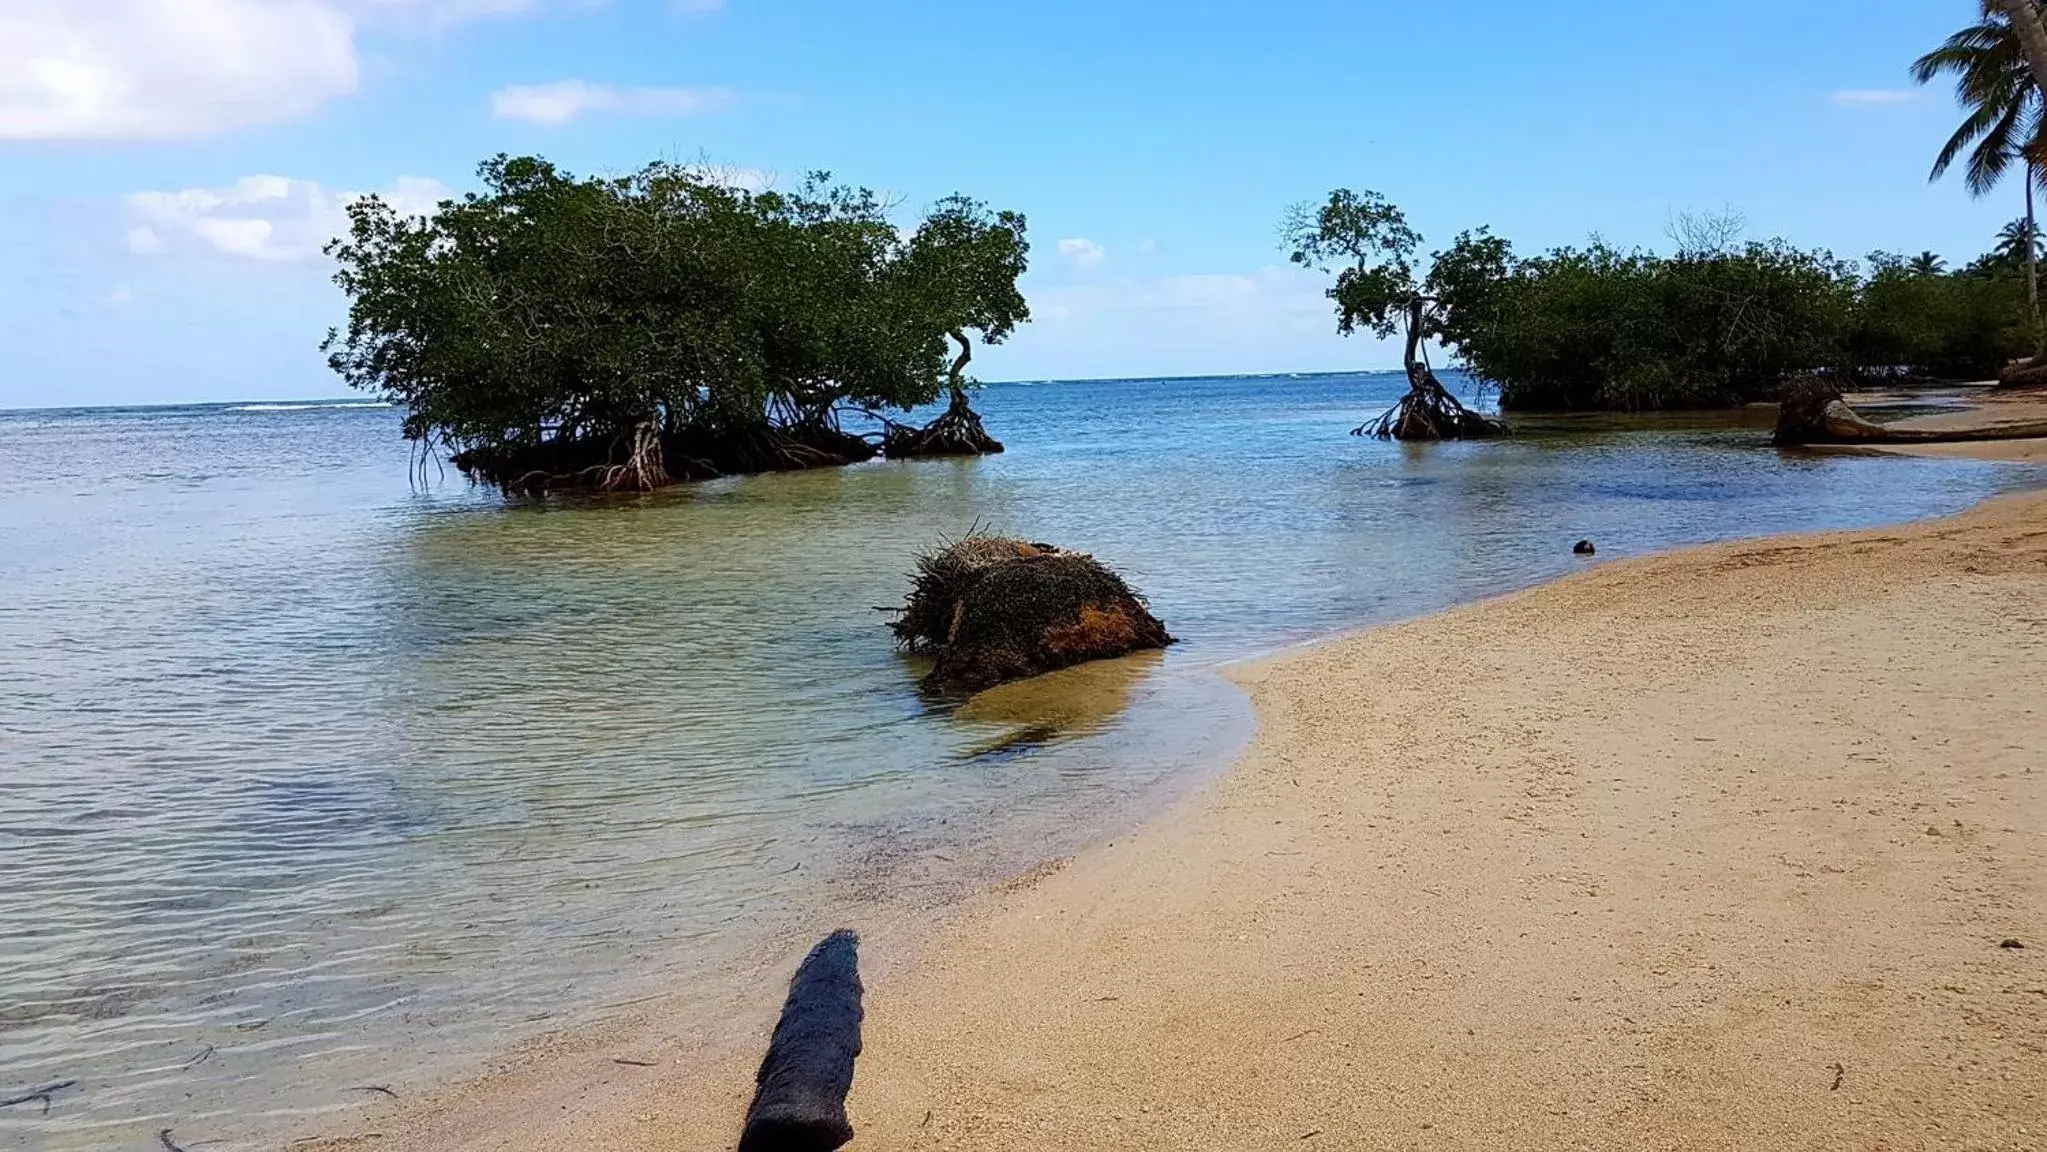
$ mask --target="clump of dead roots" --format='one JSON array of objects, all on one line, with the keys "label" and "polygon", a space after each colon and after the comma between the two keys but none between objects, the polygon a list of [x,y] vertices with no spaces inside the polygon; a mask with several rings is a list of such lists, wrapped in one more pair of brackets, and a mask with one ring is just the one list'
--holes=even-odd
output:
[{"label": "clump of dead roots", "polygon": [[1088,661],[1166,646],[1174,641],[1143,599],[1123,578],[1090,556],[1013,538],[976,532],[919,557],[910,594],[891,627],[905,650],[929,652],[935,660],[925,686],[942,694],[961,695]]}]

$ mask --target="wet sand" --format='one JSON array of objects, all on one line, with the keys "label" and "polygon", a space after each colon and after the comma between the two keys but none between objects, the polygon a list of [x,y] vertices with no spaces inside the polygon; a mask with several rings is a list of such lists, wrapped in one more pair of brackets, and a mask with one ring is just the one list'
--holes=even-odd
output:
[{"label": "wet sand", "polygon": [[[1956,430],[2047,420],[2047,394],[2035,389],[2005,393],[1985,391],[1969,397],[1969,407],[1961,411],[1918,417],[1898,422],[1901,427]],[[1963,443],[1885,446],[1882,450],[1902,455],[1959,459],[2047,461],[2047,439],[2022,439],[2006,441],[1980,441]]]},{"label": "wet sand", "polygon": [[[851,1101],[859,1149],[1656,1148],[2038,1148],[2047,1142],[2047,493],[2000,499],[1954,519],[1879,531],[1745,542],[1611,564],[1527,592],[1298,651],[1236,671],[1262,721],[1251,749],[1222,780],[1139,831],[970,900],[934,930],[886,924],[870,938],[867,1046]],[[520,1061],[422,1107],[394,1105],[363,1117],[355,1138],[304,1147],[400,1149],[729,1149],[759,1052],[691,1049],[691,1021],[651,1014],[611,1034]],[[764,1041],[776,990],[762,986],[754,999]],[[779,980],[795,953],[763,970]]]}]

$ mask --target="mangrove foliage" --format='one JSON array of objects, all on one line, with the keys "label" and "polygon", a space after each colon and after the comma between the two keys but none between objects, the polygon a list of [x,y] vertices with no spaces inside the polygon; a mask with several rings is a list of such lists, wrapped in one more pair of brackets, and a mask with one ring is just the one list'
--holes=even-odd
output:
[{"label": "mangrove foliage", "polygon": [[[958,195],[941,202],[913,229],[900,228],[878,196],[815,174],[791,192],[738,188],[709,170],[660,162],[621,177],[577,177],[540,158],[498,156],[479,167],[481,190],[446,202],[430,217],[406,216],[374,196],[350,206],[350,232],[328,247],[350,305],[347,324],[325,340],[330,366],[348,382],[405,408],[405,435],[480,480],[528,493],[567,487],[646,491],[678,480],[843,464],[875,456],[999,450],[967,406],[966,364],[972,341],[999,342],[1030,315],[1016,284],[1029,254],[1023,217]],[[908,428],[892,417],[950,395],[949,409],[931,429]],[[841,426],[848,414],[880,427],[860,434]]]},{"label": "mangrove foliage", "polygon": [[1494,391],[1502,411],[1641,410],[1718,407],[1775,400],[1785,380],[1817,372],[1841,387],[1915,379],[1991,379],[2034,348],[2027,288],[2036,240],[2029,224],[2018,221],[1988,254],[1952,272],[1932,253],[1909,259],[1879,251],[1860,263],[1780,241],[1741,241],[1739,217],[1681,218],[1672,227],[1673,253],[1619,248],[1598,240],[1524,256],[1485,228],[1468,231],[1428,257],[1426,274],[1415,273],[1420,239],[1397,208],[1377,194],[1339,189],[1322,205],[1294,209],[1284,235],[1294,262],[1337,272],[1327,295],[1335,302],[1339,330],[1401,337],[1410,390],[1397,407],[1357,431],[1408,439],[1484,435],[1492,426],[1443,391],[1428,361],[1430,343]]}]

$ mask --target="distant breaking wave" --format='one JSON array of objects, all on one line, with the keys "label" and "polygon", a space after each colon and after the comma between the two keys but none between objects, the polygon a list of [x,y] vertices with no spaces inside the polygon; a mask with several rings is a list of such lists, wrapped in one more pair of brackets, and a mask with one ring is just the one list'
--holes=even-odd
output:
[{"label": "distant breaking wave", "polygon": [[343,409],[371,409],[392,407],[392,403],[379,401],[351,401],[347,402],[322,402],[291,404],[286,403],[241,405],[231,407],[229,411],[256,413],[290,412]]}]

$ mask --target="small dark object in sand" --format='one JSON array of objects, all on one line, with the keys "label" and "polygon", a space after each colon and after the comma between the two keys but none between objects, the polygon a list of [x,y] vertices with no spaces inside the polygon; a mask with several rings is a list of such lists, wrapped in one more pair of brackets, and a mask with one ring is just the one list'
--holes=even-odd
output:
[{"label": "small dark object in sand", "polygon": [[186,1152],[171,1139],[172,1128],[165,1128],[158,1131],[157,1137],[162,1147],[167,1152]]},{"label": "small dark object in sand", "polygon": [[2001,940],[1999,947],[2003,949],[2014,950],[2023,949],[2027,946],[2017,938]]},{"label": "small dark object in sand", "polygon": [[1596,547],[1590,539],[1582,539],[1574,545],[1573,554],[1584,556],[1595,555]]},{"label": "small dark object in sand", "polygon": [[42,1105],[42,1112],[46,1115],[50,1110],[53,1094],[61,1090],[76,1085],[76,1080],[68,1080],[42,1086],[20,1095],[5,1099],[0,1099],[0,1108],[40,1101]]},{"label": "small dark object in sand", "polygon": [[398,1099],[398,1093],[388,1086],[382,1085],[363,1085],[359,1086],[352,1086],[346,1089],[348,1091],[380,1094],[392,1099]]},{"label": "small dark object in sand", "polygon": [[788,997],[757,1076],[757,1092],[747,1114],[737,1152],[832,1152],[852,1140],[853,1130],[844,1108],[861,1048],[862,988],[858,973],[858,935],[843,929],[828,936],[811,950],[792,978]]},{"label": "small dark object in sand", "polygon": [[1829,1091],[1838,1091],[1842,1086],[1845,1076],[1845,1067],[1841,1062],[1836,1062],[1830,1067],[1834,1074]]}]

